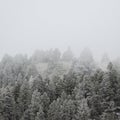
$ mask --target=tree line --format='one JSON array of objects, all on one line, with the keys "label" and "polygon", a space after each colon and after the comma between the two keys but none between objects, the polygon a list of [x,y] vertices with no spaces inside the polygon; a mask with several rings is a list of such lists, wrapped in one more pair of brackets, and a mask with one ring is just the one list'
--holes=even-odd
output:
[{"label": "tree line", "polygon": [[70,48],[61,55],[61,53],[58,49],[46,51],[37,51],[29,58],[23,55],[17,55],[13,57],[6,55],[3,58],[0,63],[0,120],[120,120],[120,65],[119,60],[115,61],[110,61],[104,56],[105,65],[104,69],[102,64],[98,64],[93,58],[92,53],[87,49],[82,52],[79,58],[75,58]]}]

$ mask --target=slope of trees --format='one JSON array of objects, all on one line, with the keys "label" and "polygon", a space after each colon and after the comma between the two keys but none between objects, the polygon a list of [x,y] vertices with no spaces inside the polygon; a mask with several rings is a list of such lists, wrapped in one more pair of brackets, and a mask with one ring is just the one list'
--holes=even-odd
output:
[{"label": "slope of trees", "polygon": [[[118,62],[112,62],[104,63],[108,65],[105,69],[101,69],[100,65],[96,65],[96,63],[93,58],[92,53],[87,49],[82,52],[79,58],[74,58],[72,52],[69,48],[62,56],[61,53],[58,49],[46,51],[36,51],[32,57],[28,58],[22,55],[17,55],[14,57],[7,55],[1,60],[0,65],[0,120],[120,120],[120,70]],[[37,68],[41,64],[46,64],[46,69],[42,72]],[[69,68],[65,68],[65,64],[69,64]]]}]

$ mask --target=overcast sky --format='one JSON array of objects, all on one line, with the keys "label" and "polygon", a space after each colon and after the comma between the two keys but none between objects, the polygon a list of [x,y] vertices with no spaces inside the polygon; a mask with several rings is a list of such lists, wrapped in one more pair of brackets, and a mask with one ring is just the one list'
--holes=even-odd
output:
[{"label": "overcast sky", "polygon": [[57,47],[64,51],[67,47],[67,46],[71,46],[72,50],[78,55],[83,48],[88,47],[91,49],[95,56],[101,56],[104,52],[109,53],[109,56],[115,57],[120,55],[120,0],[0,0],[0,58],[6,53],[13,55],[17,53],[26,53],[29,55],[31,55],[35,49],[48,49]]}]

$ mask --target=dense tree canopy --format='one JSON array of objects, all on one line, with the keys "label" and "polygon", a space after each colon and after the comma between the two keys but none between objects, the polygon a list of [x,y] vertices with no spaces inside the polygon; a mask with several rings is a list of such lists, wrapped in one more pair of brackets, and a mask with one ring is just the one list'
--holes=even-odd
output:
[{"label": "dense tree canopy", "polygon": [[7,55],[1,60],[0,65],[0,120],[120,120],[120,66],[119,61],[110,62],[105,55],[101,62],[105,62],[106,65],[103,67],[100,63],[98,66],[93,58],[92,54],[89,49],[85,49],[81,54],[79,58],[74,58],[72,52],[70,48],[62,54],[58,49],[45,51],[41,51],[37,50],[29,59],[27,56],[17,55],[14,57]]}]

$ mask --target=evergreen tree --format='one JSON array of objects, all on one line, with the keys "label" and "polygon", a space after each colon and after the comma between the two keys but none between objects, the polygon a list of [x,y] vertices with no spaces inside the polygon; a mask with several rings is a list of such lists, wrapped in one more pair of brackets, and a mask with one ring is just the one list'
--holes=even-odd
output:
[{"label": "evergreen tree", "polygon": [[76,120],[88,120],[90,117],[90,110],[87,103],[87,99],[81,99],[83,100],[78,100],[77,103],[77,112],[75,116]]},{"label": "evergreen tree", "polygon": [[58,97],[58,99],[53,101],[50,105],[48,112],[48,116],[49,120],[62,120],[62,105],[60,104],[62,104],[60,99]]},{"label": "evergreen tree", "polygon": [[73,60],[74,55],[73,54],[70,47],[68,47],[68,49],[63,53],[62,60],[64,61],[68,61],[68,62]]},{"label": "evergreen tree", "polygon": [[19,101],[20,111],[21,111],[20,115],[21,115],[27,110],[31,100],[31,92],[29,86],[29,84],[27,80],[25,80],[22,85],[20,89],[20,93],[18,103]]},{"label": "evergreen tree", "polygon": [[45,82],[42,77],[41,75],[37,75],[33,80],[31,87],[32,91],[36,90],[37,89],[42,95],[44,93],[46,89]]},{"label": "evergreen tree", "polygon": [[48,107],[49,109],[50,100],[46,92],[45,91],[43,95],[41,95],[41,104],[43,108],[43,112],[45,113],[45,117],[47,117]]},{"label": "evergreen tree", "polygon": [[9,88],[7,88],[4,98],[3,104],[4,102],[3,111],[3,116],[5,120],[15,120],[15,103],[14,99],[12,95],[12,93]]},{"label": "evergreen tree", "polygon": [[44,114],[42,106],[39,106],[39,111],[38,111],[36,116],[35,119],[36,120],[45,120],[45,114]]}]

